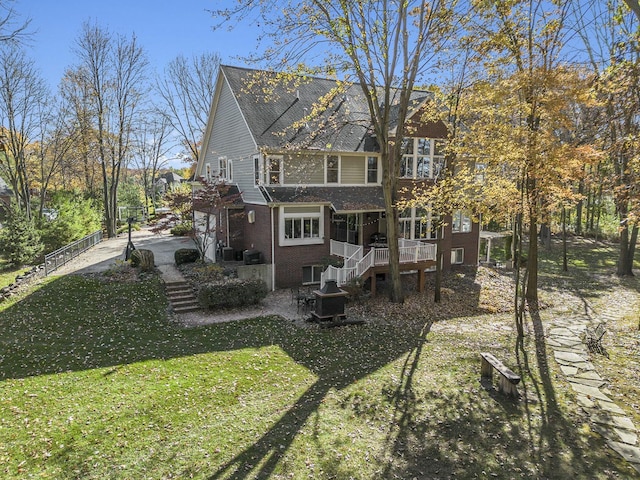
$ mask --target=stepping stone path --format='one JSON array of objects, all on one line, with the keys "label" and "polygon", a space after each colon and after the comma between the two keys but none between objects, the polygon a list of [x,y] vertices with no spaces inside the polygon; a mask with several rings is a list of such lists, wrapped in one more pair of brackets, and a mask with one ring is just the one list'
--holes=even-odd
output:
[{"label": "stepping stone path", "polygon": [[[605,387],[606,383],[595,370],[594,365],[590,362],[588,350],[582,339],[587,325],[594,323],[585,316],[570,316],[563,318],[559,318],[552,322],[547,331],[547,343],[553,350],[557,362],[577,396],[577,402],[589,416],[592,429],[602,435],[610,447],[634,467],[640,474],[640,446],[637,428],[629,417],[609,396],[611,392]],[[598,316],[603,323],[625,313],[618,311],[604,312]]]}]

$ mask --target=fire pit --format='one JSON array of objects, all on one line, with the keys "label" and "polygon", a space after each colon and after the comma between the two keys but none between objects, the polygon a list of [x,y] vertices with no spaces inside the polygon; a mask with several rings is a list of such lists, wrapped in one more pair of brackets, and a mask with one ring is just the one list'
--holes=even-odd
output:
[{"label": "fire pit", "polygon": [[319,290],[314,290],[315,298],[315,310],[311,312],[312,319],[317,321],[346,319],[345,308],[347,292],[339,288],[335,280],[327,280],[323,288]]}]

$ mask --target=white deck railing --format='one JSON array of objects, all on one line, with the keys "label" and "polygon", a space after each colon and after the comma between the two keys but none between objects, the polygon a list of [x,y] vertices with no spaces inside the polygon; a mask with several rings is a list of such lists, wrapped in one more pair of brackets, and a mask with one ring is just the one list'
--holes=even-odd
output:
[{"label": "white deck railing", "polygon": [[[344,264],[342,268],[330,266],[321,274],[321,289],[327,280],[335,280],[338,286],[344,285],[350,281],[365,274],[370,268],[389,264],[389,248],[372,248],[364,257],[362,246],[353,245],[331,240],[330,250],[332,254],[345,258]],[[401,264],[422,262],[436,259],[436,245],[413,240],[399,239],[399,260]]]}]

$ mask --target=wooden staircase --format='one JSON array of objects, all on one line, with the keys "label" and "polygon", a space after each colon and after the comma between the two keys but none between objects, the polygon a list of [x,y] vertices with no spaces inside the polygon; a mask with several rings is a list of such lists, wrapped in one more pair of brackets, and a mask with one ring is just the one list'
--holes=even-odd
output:
[{"label": "wooden staircase", "polygon": [[200,306],[190,284],[185,281],[173,281],[165,283],[166,294],[174,312],[178,314],[196,311],[200,309]]}]

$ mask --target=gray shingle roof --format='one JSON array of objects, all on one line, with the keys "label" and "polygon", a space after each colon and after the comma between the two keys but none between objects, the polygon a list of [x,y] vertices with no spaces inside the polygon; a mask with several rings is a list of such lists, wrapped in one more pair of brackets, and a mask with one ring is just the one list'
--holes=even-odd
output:
[{"label": "gray shingle roof", "polygon": [[272,203],[312,203],[317,204],[322,203],[329,204],[337,212],[378,211],[385,211],[382,186],[358,187],[286,187],[278,187],[262,187],[263,195]]},{"label": "gray shingle roof", "polygon": [[[379,148],[371,132],[371,121],[367,102],[360,86],[356,84],[341,85],[335,80],[312,77],[294,77],[284,80],[276,73],[222,65],[221,69],[231,88],[256,142],[261,147],[311,149],[342,151],[375,151]],[[416,92],[415,98],[426,98],[426,92]]]}]

